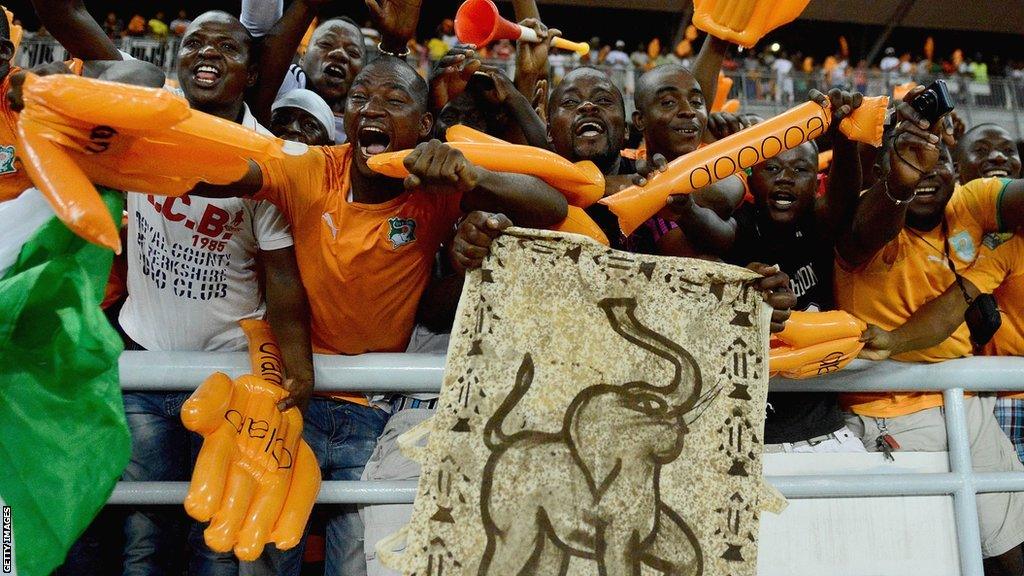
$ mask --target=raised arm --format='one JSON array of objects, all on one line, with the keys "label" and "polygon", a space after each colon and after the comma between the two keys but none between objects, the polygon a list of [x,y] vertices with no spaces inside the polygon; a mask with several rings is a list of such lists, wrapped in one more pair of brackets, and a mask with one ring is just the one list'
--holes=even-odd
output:
[{"label": "raised arm", "polygon": [[433,193],[462,193],[461,206],[464,212],[479,211],[505,213],[516,225],[541,228],[557,224],[565,219],[568,211],[565,197],[551,186],[532,176],[494,172],[475,165],[468,161],[460,151],[435,139],[419,145],[403,162],[410,173],[405,182],[407,188],[422,187]]},{"label": "raised arm", "polygon": [[408,42],[415,37],[420,15],[422,0],[364,0],[376,27],[381,33],[381,48],[385,51],[395,54],[402,54],[407,50]]},{"label": "raised arm", "polygon": [[539,11],[535,0],[512,0],[513,7],[516,20],[519,21],[529,18],[540,20]]},{"label": "raised arm", "polygon": [[907,103],[925,88],[920,87],[910,93],[898,108],[901,119],[893,132],[889,149],[879,162],[884,172],[875,183],[859,200],[850,229],[841,233],[837,240],[837,252],[847,266],[858,267],[869,261],[875,254],[896,237],[905,224],[907,208],[914,195],[915,188],[920,180],[933,169],[939,158],[941,121],[929,131],[928,121],[923,119]]},{"label": "raised arm", "polygon": [[265,295],[267,307],[267,319],[280,345],[286,374],[286,387],[291,395],[285,400],[285,407],[297,406],[304,412],[308,404],[314,387],[314,374],[310,334],[310,311],[306,293],[300,278],[293,247],[275,250],[261,251],[260,256],[265,272]]},{"label": "raised arm", "polygon": [[[260,46],[260,73],[256,86],[251,90],[247,99],[255,117],[262,123],[269,125],[271,107],[277,95],[286,74],[293,61],[297,49],[306,31],[316,16],[325,0],[294,0],[281,17],[263,37]],[[261,5],[268,10],[275,0],[246,0],[250,6]]]},{"label": "raised arm", "polygon": [[494,88],[483,91],[484,96],[492,105],[504,108],[508,116],[509,122],[505,129],[505,133],[498,135],[503,139],[511,142],[526,144],[530,146],[551,150],[552,147],[547,134],[547,125],[538,115],[527,97],[519,91],[502,71],[486,65],[480,69],[492,80]]},{"label": "raised arm", "polygon": [[693,65],[692,74],[700,86],[705,100],[709,107],[715,100],[719,76],[724,58],[728,51],[730,43],[709,34],[706,38]]},{"label": "raised arm", "polygon": [[[860,156],[857,143],[847,138],[838,128],[840,121],[862,105],[863,95],[834,89],[829,92],[828,101],[832,109],[833,121],[830,128],[833,146],[833,161],[829,173],[827,193],[816,202],[816,214],[818,221],[823,224],[817,227],[820,232],[826,234],[831,238],[835,238],[841,230],[849,228],[853,219],[859,195],[863,189]],[[824,103],[825,95],[818,91],[811,90],[811,99],[819,103]]]},{"label": "raised arm", "polygon": [[556,29],[549,29],[536,18],[527,18],[520,21],[521,25],[535,30],[541,41],[534,43],[522,41],[517,42],[516,57],[516,65],[514,83],[518,91],[528,99],[532,99],[536,93],[538,82],[548,79],[548,57],[553,39],[561,35],[560,31]]},{"label": "raised arm", "polygon": [[41,22],[59,43],[64,46],[72,56],[84,60],[122,60],[122,55],[89,13],[81,0],[33,0],[32,4]]},{"label": "raised arm", "polygon": [[256,38],[260,38],[268,34],[272,28],[283,15],[283,0],[242,0],[239,20],[248,31]]}]

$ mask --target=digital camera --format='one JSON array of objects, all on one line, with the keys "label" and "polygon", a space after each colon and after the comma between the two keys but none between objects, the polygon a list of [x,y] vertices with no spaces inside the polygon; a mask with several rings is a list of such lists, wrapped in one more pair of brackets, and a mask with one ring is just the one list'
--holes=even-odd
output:
[{"label": "digital camera", "polygon": [[928,120],[930,124],[934,126],[937,121],[945,115],[954,110],[954,108],[945,80],[938,79],[930,85],[920,94],[913,99],[910,104],[924,119]]}]

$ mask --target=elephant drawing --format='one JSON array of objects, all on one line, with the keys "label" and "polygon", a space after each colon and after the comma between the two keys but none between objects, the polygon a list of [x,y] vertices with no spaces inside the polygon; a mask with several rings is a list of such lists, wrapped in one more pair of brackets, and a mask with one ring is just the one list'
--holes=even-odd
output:
[{"label": "elephant drawing", "polygon": [[640,576],[642,564],[672,576],[695,576],[703,573],[703,557],[697,538],[679,515],[659,499],[660,468],[679,457],[687,431],[686,414],[701,404],[701,374],[693,357],[677,343],[641,324],[635,317],[636,299],[605,299],[598,303],[617,335],[674,366],[672,381],[660,386],[641,381],[617,385],[598,383],[579,391],[566,410],[559,433],[524,430],[507,435],[501,430],[506,417],[529,390],[535,372],[531,355],[525,354],[514,387],[484,427],[485,443],[492,452],[485,466],[480,500],[487,544],[478,576],[565,576],[572,556],[595,560],[601,576]]}]

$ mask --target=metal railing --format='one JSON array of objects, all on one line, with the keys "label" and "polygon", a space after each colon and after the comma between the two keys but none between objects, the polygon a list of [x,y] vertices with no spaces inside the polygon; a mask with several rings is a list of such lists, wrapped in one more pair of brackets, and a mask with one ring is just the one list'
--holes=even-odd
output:
[{"label": "metal railing", "polygon": [[[962,575],[984,576],[975,496],[981,493],[1024,491],[1024,473],[977,473],[973,472],[964,411],[964,392],[1024,391],[1024,358],[1006,357],[1001,358],[968,358],[936,364],[915,364],[856,361],[843,371],[814,379],[800,381],[773,379],[770,388],[776,392],[819,391],[841,392],[932,391],[944,393],[950,469],[948,473],[874,474],[765,477],[788,499],[906,496],[951,495],[954,499],[954,512]],[[372,392],[439,392],[444,370],[444,356],[410,354],[371,354],[356,357],[314,356],[318,390]],[[121,356],[120,369],[123,389],[131,391],[189,391],[213,372],[219,370],[236,377],[250,370],[247,353],[126,352]],[[416,493],[416,481],[381,482],[331,481],[323,483],[317,503],[352,503],[363,504],[412,503]],[[182,502],[187,492],[187,482],[119,482],[109,504],[173,504]]]}]

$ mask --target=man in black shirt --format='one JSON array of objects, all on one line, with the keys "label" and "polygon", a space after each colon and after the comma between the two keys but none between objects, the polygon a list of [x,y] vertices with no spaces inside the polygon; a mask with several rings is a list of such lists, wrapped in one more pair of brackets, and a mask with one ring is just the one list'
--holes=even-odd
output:
[{"label": "man in black shirt", "polygon": [[[821,311],[834,309],[833,286],[834,240],[841,228],[849,225],[860,187],[860,168],[856,145],[833,129],[834,159],[827,195],[817,198],[818,148],[813,142],[806,143],[754,167],[748,182],[756,203],[742,205],[734,214],[737,225],[737,238],[726,259],[730,263],[745,265],[752,261],[775,263],[790,277],[792,289],[798,300],[794,310]],[[808,393],[770,393],[764,439],[769,451],[864,451],[861,443],[845,426],[835,393]],[[839,120],[861,104],[861,95],[834,91],[829,96],[835,117],[832,127],[838,126]],[[825,100],[821,93],[812,93],[812,98],[821,103]]]}]

